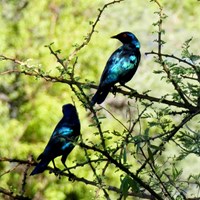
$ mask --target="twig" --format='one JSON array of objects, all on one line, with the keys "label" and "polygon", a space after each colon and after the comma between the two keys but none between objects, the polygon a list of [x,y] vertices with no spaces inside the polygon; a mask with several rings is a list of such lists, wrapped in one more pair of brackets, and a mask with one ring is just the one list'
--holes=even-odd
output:
[{"label": "twig", "polygon": [[[93,163],[89,162],[90,168],[91,168],[93,172],[97,179],[98,183],[103,191],[104,193],[104,197],[105,195],[106,199],[110,200],[109,194],[108,194],[106,190],[103,186],[102,184],[102,180],[96,172],[96,170],[92,164]],[[90,161],[90,158],[88,154],[87,149],[84,148],[85,153],[86,157],[88,160],[89,161]]]},{"label": "twig", "polygon": [[[11,191],[5,189],[1,187],[0,188],[0,193],[1,193],[8,196],[12,197],[13,199],[24,200],[30,200],[30,198],[19,195],[13,195],[15,194]],[[93,181],[90,181],[84,178],[76,177],[78,176],[73,176],[76,181],[82,182],[89,185],[97,187],[97,183]],[[152,196],[148,194],[143,193],[141,194],[136,193],[132,192],[130,192],[129,191],[128,196],[133,196],[142,198],[151,199],[152,199]],[[2,160],[9,160],[9,162],[18,162],[18,161],[24,164],[30,164],[30,162],[29,160],[13,159],[5,159],[0,158],[0,162]],[[121,193],[120,189],[114,186],[110,186],[105,186],[106,189],[110,191],[116,192],[117,193]],[[68,175],[63,172],[61,172],[61,175],[66,176]],[[53,170],[53,168],[50,169]]]},{"label": "twig", "polygon": [[[170,141],[179,130],[180,129],[189,121],[195,116],[199,114],[200,113],[200,109],[195,112],[195,113],[187,115],[181,122],[179,125],[174,127],[169,133],[169,134],[164,141],[162,141],[158,148],[153,152],[152,151],[152,156],[154,156],[161,151],[162,151],[163,148],[166,143]],[[149,158],[151,157],[147,158],[140,168],[137,171],[136,175],[140,175],[138,174],[145,168],[147,163],[149,162],[151,158]]]},{"label": "twig", "polygon": [[[21,193],[22,197],[25,193],[25,188],[27,179],[28,171],[30,167],[30,164],[27,164],[23,175],[22,186]],[[32,161],[32,156],[31,156],[27,159],[30,161]]]},{"label": "twig", "polygon": [[[104,159],[91,159],[81,163],[77,163],[73,166],[67,168],[70,169],[75,169],[79,167],[83,167],[83,166],[88,164],[91,163],[103,162],[108,161],[106,158]],[[68,169],[64,170],[65,171]]]},{"label": "twig", "polygon": [[66,65],[67,67],[70,62],[82,48],[86,46],[90,41],[94,32],[96,31],[95,29],[97,25],[100,20],[102,14],[107,7],[113,4],[122,2],[123,1],[125,0],[115,0],[106,4],[100,9],[98,9],[99,11],[99,13],[95,21],[92,25],[91,31],[90,31],[85,39],[81,45],[75,48],[75,50],[69,55]]},{"label": "twig", "polygon": [[58,63],[60,63],[62,67],[66,70],[67,70],[67,66],[64,64],[64,60],[60,58],[59,59],[58,53],[53,50],[51,46],[52,44],[48,45],[45,46],[48,47],[50,51],[51,54],[55,56],[53,57],[56,57]]},{"label": "twig", "polygon": [[[72,90],[80,101],[82,102],[86,109],[89,109],[93,115],[93,118],[96,124],[96,126],[100,135],[101,140],[103,148],[104,148],[105,151],[106,149],[105,140],[103,134],[102,128],[101,127],[101,123],[98,118],[97,114],[93,107],[94,106],[91,106],[89,97],[87,96],[83,90],[82,86],[80,85],[76,85],[80,91],[80,92],[82,96],[82,97],[79,96],[73,84],[70,85]],[[85,99],[88,102],[86,103],[85,104]],[[84,99],[81,98],[83,97]]]},{"label": "twig", "polygon": [[[101,139],[104,150],[106,150],[105,141],[104,136],[103,138],[103,133],[101,128],[100,123],[97,116],[95,111],[92,106],[87,106],[90,105],[90,101],[88,97],[83,90],[82,86],[76,85],[80,92],[80,95],[76,90],[74,86],[75,85],[70,85],[72,90],[83,105],[87,110],[88,107],[93,114],[94,116],[94,118],[97,124],[96,125],[98,129]],[[106,190],[102,185],[102,181],[100,177],[97,173],[95,168],[91,162],[90,161],[90,156],[88,154],[87,149],[84,148],[85,155],[88,161],[89,161],[88,163],[95,176],[97,180],[98,184],[104,193],[105,198],[108,200],[110,200],[109,194],[108,194]],[[72,73],[70,75],[71,80],[74,80],[74,69],[77,62],[77,58],[76,61],[74,63]],[[80,135],[81,140],[82,142],[82,138]],[[86,100],[86,104],[85,102]]]},{"label": "twig", "polygon": [[[74,80],[68,79],[61,77],[54,76],[48,75],[41,73],[34,68],[33,68],[26,63],[16,59],[11,58],[1,55],[1,57],[5,60],[9,60],[19,65],[21,65],[27,68],[29,70],[21,70],[17,69],[9,70],[2,72],[0,72],[0,75],[3,75],[13,73],[19,73],[34,77],[38,77],[42,78],[47,81],[52,82],[56,82],[65,83],[71,86],[71,85],[75,85],[80,87],[87,86],[89,87],[87,88],[92,88],[97,89],[98,86],[94,85],[94,84],[82,82]],[[178,102],[173,101],[162,98],[153,97],[146,94],[141,94],[132,89],[131,88],[129,93],[129,91],[122,90],[121,88],[116,88],[116,92],[130,97],[134,97],[138,99],[145,99],[150,101],[164,104],[178,107],[187,109],[187,107],[184,103]],[[190,109],[191,111],[195,111],[197,109],[191,105],[190,104]]]},{"label": "twig", "polygon": [[8,190],[1,187],[0,188],[0,193],[4,194],[4,195],[8,196],[13,199],[18,200],[31,200],[31,198],[20,195],[15,195],[14,192]]},{"label": "twig", "polygon": [[[168,197],[172,200],[174,199],[171,197],[171,195],[168,190],[164,184],[164,183],[165,182],[161,181],[160,177],[161,178],[157,173],[154,168],[153,162],[152,164],[150,161],[150,159],[148,163],[153,173],[156,177],[158,181],[162,187],[164,191],[164,194],[167,194],[167,198]],[[142,148],[140,146],[140,150],[142,154],[145,159],[146,161],[147,159],[147,158]]]},{"label": "twig", "polygon": [[83,148],[90,149],[92,150],[100,153],[109,159],[111,163],[112,163],[121,170],[123,171],[132,178],[136,181],[152,195],[159,200],[162,200],[162,198],[148,185],[143,181],[136,175],[132,173],[129,169],[122,164],[118,162],[107,152],[97,148],[94,146],[89,146],[83,143],[78,144]]},{"label": "twig", "polygon": [[[172,54],[172,55],[161,53],[160,52],[160,55],[164,57],[171,58],[178,60],[178,61],[186,64],[192,67],[195,71],[198,78],[198,82],[200,82],[200,73],[199,73],[197,68],[196,65],[192,64],[192,63],[187,61],[187,60],[180,58]],[[159,55],[159,54],[159,53],[152,51],[150,52],[146,52],[145,55],[152,55],[150,54],[155,55]],[[194,80],[196,80],[195,78]]]},{"label": "twig", "polygon": [[[188,197],[187,199],[184,193],[185,192],[186,192],[183,188],[181,192],[181,189],[178,189],[180,188],[175,185],[177,184],[174,184],[174,180],[171,179],[171,178],[167,173],[163,172],[164,175],[168,178],[171,185],[177,190],[184,200],[188,200]],[[177,183],[177,180],[176,181]]]},{"label": "twig", "polygon": [[110,114],[121,126],[123,126],[126,131],[129,131],[129,129],[118,119],[112,114],[109,110],[102,106],[100,106],[100,107]]},{"label": "twig", "polygon": [[159,14],[158,27],[158,41],[157,39],[158,47],[158,54],[157,52],[158,58],[160,63],[163,68],[163,69],[167,75],[168,78],[183,101],[189,110],[191,108],[191,104],[188,102],[187,98],[186,98],[184,93],[180,87],[176,82],[171,75],[170,71],[167,67],[165,63],[162,58],[162,47],[163,43],[162,38],[162,32],[163,14],[163,9],[161,5],[157,0],[152,0],[158,5],[159,9],[158,16]]}]

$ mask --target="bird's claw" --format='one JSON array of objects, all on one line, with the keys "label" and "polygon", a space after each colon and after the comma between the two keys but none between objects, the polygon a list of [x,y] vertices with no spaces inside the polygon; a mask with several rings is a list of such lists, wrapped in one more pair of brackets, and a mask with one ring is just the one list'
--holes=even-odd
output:
[{"label": "bird's claw", "polygon": [[75,180],[75,175],[70,172],[69,173],[69,181],[74,182]]},{"label": "bird's claw", "polygon": [[54,173],[56,177],[57,175],[59,179],[61,178],[62,170],[59,169],[59,168],[55,168],[49,171],[50,175],[52,173]]},{"label": "bird's claw", "polygon": [[115,96],[117,92],[117,87],[114,85],[112,88],[112,92]]}]

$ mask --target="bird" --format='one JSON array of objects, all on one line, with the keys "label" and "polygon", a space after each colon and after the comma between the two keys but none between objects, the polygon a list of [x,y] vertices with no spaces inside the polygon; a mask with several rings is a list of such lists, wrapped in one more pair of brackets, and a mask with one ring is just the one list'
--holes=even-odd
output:
[{"label": "bird", "polygon": [[120,83],[120,85],[125,85],[125,83],[131,80],[135,73],[138,67],[140,60],[141,56],[140,51],[140,43],[136,36],[132,33],[127,31],[126,32],[122,32],[118,34],[111,37],[117,39],[122,42],[122,46],[121,46],[115,51],[112,54],[108,60],[101,76],[100,83],[96,92],[94,96],[92,97],[91,102],[91,106],[93,106],[97,103],[100,104],[104,101],[108,94],[114,86],[116,83]]},{"label": "bird", "polygon": [[66,104],[62,106],[63,117],[62,118],[56,126],[51,136],[49,141],[44,150],[39,156],[36,160],[41,160],[40,161],[33,170],[30,175],[33,175],[41,173],[45,171],[51,160],[53,163],[54,169],[58,170],[58,169],[55,164],[54,159],[59,156],[62,156],[61,160],[64,166],[67,168],[66,164],[65,164],[67,157],[74,147],[74,143],[78,138],[80,134],[80,130],[81,128],[79,119],[76,107],[71,104]]}]

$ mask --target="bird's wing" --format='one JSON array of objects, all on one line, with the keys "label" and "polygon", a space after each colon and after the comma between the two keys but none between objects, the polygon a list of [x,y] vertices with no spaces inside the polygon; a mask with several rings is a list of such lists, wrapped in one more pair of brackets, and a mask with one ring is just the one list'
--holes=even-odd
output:
[{"label": "bird's wing", "polygon": [[62,137],[68,136],[68,138],[71,134],[72,136],[73,130],[73,129],[69,127],[60,127],[56,129],[55,129],[52,135],[53,137],[58,136],[64,136]]},{"label": "bird's wing", "polygon": [[62,154],[63,150],[65,150],[67,148],[72,146],[72,142],[74,138],[73,131],[71,128],[67,127],[61,127],[55,130],[54,131],[46,147],[45,148],[44,152],[37,158],[40,159],[41,159],[46,156],[50,157],[51,159],[56,157]]},{"label": "bird's wing", "polygon": [[124,75],[134,68],[136,65],[137,67],[138,59],[134,53],[135,52],[125,51],[119,48],[118,50],[113,53],[107,63],[101,78],[102,87],[104,85],[114,84],[119,81],[120,77]]}]

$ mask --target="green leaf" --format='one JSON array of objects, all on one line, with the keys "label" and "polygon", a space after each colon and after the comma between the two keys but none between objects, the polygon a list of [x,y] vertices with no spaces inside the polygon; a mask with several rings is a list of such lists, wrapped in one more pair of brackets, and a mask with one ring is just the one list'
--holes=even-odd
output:
[{"label": "green leaf", "polygon": [[138,183],[133,179],[129,177],[131,176],[126,175],[121,181],[120,191],[122,192],[124,199],[126,199],[128,195],[128,191],[130,188],[131,187],[134,192],[139,193],[140,189],[139,191],[139,187]]},{"label": "green leaf", "polygon": [[126,145],[124,145],[123,150],[123,163],[125,164],[127,161],[126,146]]},{"label": "green leaf", "polygon": [[139,185],[135,180],[130,177],[131,176],[126,175],[122,180],[121,178],[121,183],[120,190],[122,193],[125,200],[128,195],[128,191],[131,187],[132,191],[136,192],[134,193],[139,193],[140,191]]},{"label": "green leaf", "polygon": [[123,180],[121,181],[120,192],[121,190],[123,197],[124,195],[124,198],[125,200],[128,195],[129,186],[128,181],[129,183],[129,177],[127,176],[125,176]]},{"label": "green leaf", "polygon": [[154,163],[154,159],[153,154],[150,148],[148,146],[147,151],[148,151],[148,155],[152,163]]}]

